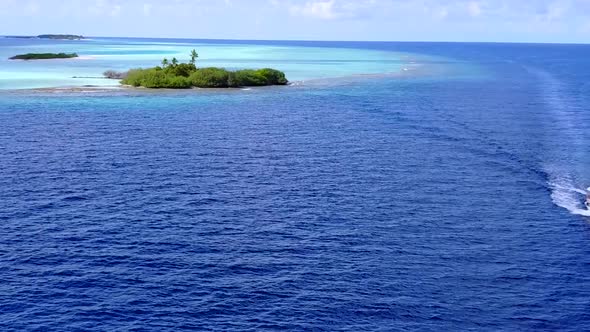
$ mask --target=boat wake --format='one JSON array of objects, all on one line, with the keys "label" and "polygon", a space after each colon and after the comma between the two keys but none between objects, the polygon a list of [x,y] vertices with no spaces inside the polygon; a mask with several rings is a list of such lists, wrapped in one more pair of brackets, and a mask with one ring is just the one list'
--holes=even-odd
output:
[{"label": "boat wake", "polygon": [[[590,210],[586,209],[583,203],[583,200],[586,194],[586,191],[576,186],[574,181],[568,176],[552,176],[549,181],[549,185],[552,191],[551,196],[553,203],[568,210],[572,214],[590,217]],[[548,174],[552,174],[549,171]]]},{"label": "boat wake", "polygon": [[550,116],[551,123],[547,130],[552,139],[546,143],[546,152],[543,157],[545,161],[545,170],[548,177],[547,183],[551,191],[551,198],[554,204],[567,210],[572,214],[590,217],[590,211],[584,205],[587,183],[583,182],[585,172],[581,162],[581,156],[585,155],[583,135],[579,126],[580,120],[578,115],[579,111],[574,101],[569,98],[561,81],[548,72],[526,66],[525,69],[537,78]]}]

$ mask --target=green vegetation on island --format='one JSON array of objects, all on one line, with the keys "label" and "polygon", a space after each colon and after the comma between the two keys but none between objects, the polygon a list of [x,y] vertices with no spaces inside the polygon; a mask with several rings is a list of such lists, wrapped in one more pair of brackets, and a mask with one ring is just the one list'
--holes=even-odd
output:
[{"label": "green vegetation on island", "polygon": [[197,68],[196,63],[198,55],[194,49],[191,53],[191,60],[187,63],[179,63],[175,57],[170,61],[164,59],[161,66],[145,69],[133,69],[126,73],[106,72],[105,77],[117,77],[124,74],[122,84],[138,87],[152,88],[156,89],[161,88],[179,89],[198,88],[229,88],[278,85],[285,85],[289,83],[283,72],[273,69],[267,68],[255,70],[247,69],[243,70],[231,71],[221,68],[210,67],[206,68]]},{"label": "green vegetation on island", "polygon": [[60,34],[46,34],[44,35],[38,35],[37,38],[44,39],[66,40],[79,40],[84,39],[86,38],[80,35]]},{"label": "green vegetation on island", "polygon": [[29,53],[27,54],[17,55],[10,58],[10,60],[37,60],[58,59],[63,59],[74,58],[78,57],[78,54],[74,53]]},{"label": "green vegetation on island", "polygon": [[3,38],[7,38],[28,39],[43,39],[62,40],[79,40],[86,39],[85,37],[80,35],[58,34],[43,34],[45,35],[31,36],[6,36]]}]

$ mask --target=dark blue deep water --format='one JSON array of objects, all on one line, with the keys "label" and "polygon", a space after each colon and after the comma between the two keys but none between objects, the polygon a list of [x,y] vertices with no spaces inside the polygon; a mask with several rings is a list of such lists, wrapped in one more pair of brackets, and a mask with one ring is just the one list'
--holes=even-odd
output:
[{"label": "dark blue deep water", "polygon": [[168,331],[191,330],[246,331],[276,330],[357,331],[543,331],[581,331],[590,329],[590,218],[582,208],[583,192],[590,183],[590,46],[566,45],[437,44],[353,43],[339,46],[387,49],[453,59],[435,74],[412,77],[373,77],[328,84],[229,92],[75,93],[1,92],[0,103],[0,331]]}]

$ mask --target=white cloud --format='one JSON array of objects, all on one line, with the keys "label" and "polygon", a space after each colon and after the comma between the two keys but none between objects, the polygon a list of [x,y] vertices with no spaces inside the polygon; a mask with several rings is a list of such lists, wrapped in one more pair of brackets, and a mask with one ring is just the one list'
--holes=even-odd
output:
[{"label": "white cloud", "polygon": [[447,18],[449,14],[448,9],[443,7],[443,8],[438,9],[434,11],[434,16],[438,19],[445,19]]},{"label": "white cloud", "polygon": [[556,2],[551,2],[547,7],[546,12],[545,19],[551,21],[558,20],[562,19],[565,15],[570,9],[570,4],[569,2],[559,1],[554,1]]},{"label": "white cloud", "polygon": [[351,19],[370,16],[385,8],[390,7],[393,2],[389,1],[373,0],[310,0],[303,2],[295,0],[290,0],[283,2],[276,0],[268,0],[269,4],[275,7],[287,6],[289,13],[293,16],[299,16],[326,20],[341,19]]},{"label": "white cloud", "polygon": [[31,1],[26,5],[25,10],[25,12],[30,15],[35,15],[40,12],[40,4],[35,1]]},{"label": "white cloud", "polygon": [[144,16],[150,16],[152,11],[153,5],[149,3],[144,3],[143,6],[143,12]]},{"label": "white cloud", "polygon": [[291,5],[290,10],[293,15],[297,15],[310,17],[324,19],[335,19],[338,15],[334,9],[335,0],[331,0],[327,1],[319,0],[321,1],[309,1],[302,5]]},{"label": "white cloud", "polygon": [[482,14],[482,10],[479,3],[474,1],[472,1],[468,3],[468,9],[469,15],[473,17],[477,17],[481,15]]},{"label": "white cloud", "polygon": [[121,14],[121,8],[123,8],[119,5],[113,5],[110,10],[110,11],[109,15],[113,17],[119,16],[120,12]]}]

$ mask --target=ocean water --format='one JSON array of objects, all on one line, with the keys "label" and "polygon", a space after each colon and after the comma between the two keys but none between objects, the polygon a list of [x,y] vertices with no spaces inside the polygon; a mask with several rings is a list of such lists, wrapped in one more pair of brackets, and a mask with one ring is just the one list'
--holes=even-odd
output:
[{"label": "ocean water", "polygon": [[[218,41],[206,47],[251,50],[252,57],[276,49],[277,66],[294,69],[312,61],[314,70],[303,70],[300,84],[286,87],[219,91],[109,91],[13,90],[4,83],[0,99],[0,331],[168,331],[191,330],[247,331],[282,330],[305,331],[584,331],[590,327],[590,214],[583,209],[584,189],[590,186],[590,70],[590,45],[244,42]],[[158,49],[157,53],[111,54],[135,63],[160,54],[162,45],[182,43],[177,40],[123,40],[120,48]],[[16,68],[8,83],[32,84]],[[341,66],[321,61],[326,54],[343,61]],[[383,69],[397,57],[396,70]],[[420,70],[402,74],[412,64]],[[13,67],[1,62],[1,71]]]}]

